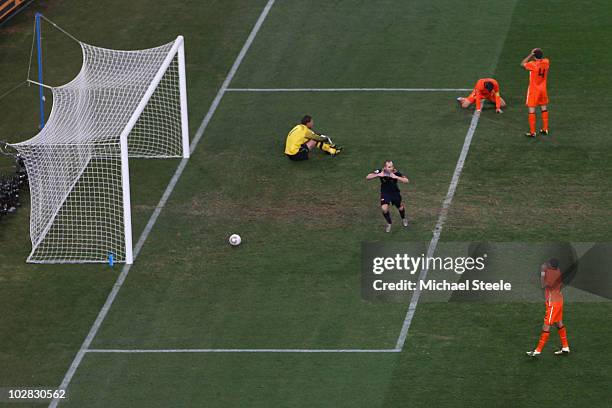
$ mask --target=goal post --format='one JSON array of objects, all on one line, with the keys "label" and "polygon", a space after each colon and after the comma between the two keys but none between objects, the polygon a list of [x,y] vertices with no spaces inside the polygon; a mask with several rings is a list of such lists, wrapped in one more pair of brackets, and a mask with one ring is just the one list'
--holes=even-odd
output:
[{"label": "goal post", "polygon": [[189,158],[190,154],[189,149],[188,120],[186,90],[184,47],[184,40],[182,36],[178,36],[172,47],[152,81],[147,90],[120,136],[121,156],[122,189],[123,201],[125,246],[125,261],[128,265],[133,263],[133,250],[131,220],[131,201],[129,167],[129,152],[128,139],[130,134],[172,62],[176,57],[178,64],[180,109],[181,127],[181,136],[182,154],[183,158]]},{"label": "goal post", "polygon": [[109,50],[80,42],[83,54],[83,65],[78,75],[67,84],[51,88],[53,95],[53,105],[47,122],[41,131],[31,139],[12,145],[22,155],[30,178],[31,202],[30,233],[33,247],[27,262],[42,263],[76,263],[107,262],[111,256],[114,262],[132,263],[134,259],[133,248],[130,179],[130,158],[190,158],[184,46],[184,37],[178,36],[173,42],[151,49],[132,51]]},{"label": "goal post", "polygon": [[183,150],[183,158],[190,158],[189,130],[188,123],[188,106],[187,102],[186,79],[185,54],[184,49],[184,40],[182,36],[179,36],[177,40],[180,44],[178,50],[178,62],[179,76],[180,98],[181,117]]},{"label": "goal post", "polygon": [[125,264],[133,264],[133,248],[132,229],[130,179],[129,170],[129,158],[127,137],[122,137],[120,141],[121,159],[122,193],[124,238],[125,252]]}]

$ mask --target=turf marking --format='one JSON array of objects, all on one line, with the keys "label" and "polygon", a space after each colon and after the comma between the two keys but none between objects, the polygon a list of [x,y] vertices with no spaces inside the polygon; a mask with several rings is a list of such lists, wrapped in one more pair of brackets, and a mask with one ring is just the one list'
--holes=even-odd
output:
[{"label": "turf marking", "polygon": [[245,349],[239,348],[241,349],[88,349],[87,353],[126,353],[130,354],[147,353],[396,353],[402,351],[399,349]]},{"label": "turf marking", "polygon": [[[211,349],[199,349],[195,348],[171,349],[85,349],[86,353],[122,353],[126,354],[135,353],[394,353],[401,352],[420,297],[421,290],[417,288],[413,293],[395,349]],[[463,146],[454,171],[448,191],[441,208],[427,252],[427,257],[432,257],[435,252],[443,226],[447,218],[449,209],[453,199],[459,180],[480,116],[480,112],[475,111],[466,135]],[[425,280],[429,270],[421,269],[419,279]]]},{"label": "turf marking", "polygon": [[[201,139],[211,119],[218,107],[224,95],[265,20],[275,0],[269,0],[260,15],[233,64],[196,133],[189,149],[193,152]],[[97,317],[64,377],[59,388],[66,390],[82,360],[110,309],[131,268],[131,264],[126,264],[123,268]],[[182,159],[142,233],[134,249],[134,259],[138,255],[149,235],[167,201],[174,189],[186,166],[188,159]],[[49,403],[49,408],[56,408],[61,399],[55,398]]]},{"label": "turf marking", "polygon": [[[427,252],[427,257],[433,257],[438,243],[443,226],[447,218],[449,209],[451,204],[468,154],[472,139],[480,117],[480,111],[474,111],[471,122],[464,141],[463,147],[456,165],[453,176],[437,220]],[[421,293],[420,286],[413,293],[411,299],[396,345],[396,349],[401,351],[403,349],[405,342]],[[426,267],[420,270],[419,280],[424,282],[428,273],[428,268]]]},{"label": "turf marking", "polygon": [[470,91],[473,89],[461,88],[228,88],[227,92],[271,92],[269,93],[278,92],[455,92]]}]

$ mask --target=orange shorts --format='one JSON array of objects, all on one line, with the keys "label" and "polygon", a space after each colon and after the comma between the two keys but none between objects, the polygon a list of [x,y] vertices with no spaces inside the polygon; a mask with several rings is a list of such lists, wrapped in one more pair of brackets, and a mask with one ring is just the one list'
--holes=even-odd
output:
[{"label": "orange shorts", "polygon": [[[469,104],[475,103],[477,95],[476,91],[472,91],[472,92],[468,97],[464,98],[471,103]],[[493,95],[490,96],[485,98],[486,97],[481,96],[481,99],[485,99],[491,102],[495,103],[495,96]]]},{"label": "orange shorts", "polygon": [[529,88],[527,93],[526,104],[529,107],[535,107],[548,104],[548,98],[546,89],[533,89]]},{"label": "orange shorts", "polygon": [[552,325],[557,322],[562,321],[563,315],[563,301],[559,302],[546,302],[546,312],[544,318],[544,324],[551,326]]}]

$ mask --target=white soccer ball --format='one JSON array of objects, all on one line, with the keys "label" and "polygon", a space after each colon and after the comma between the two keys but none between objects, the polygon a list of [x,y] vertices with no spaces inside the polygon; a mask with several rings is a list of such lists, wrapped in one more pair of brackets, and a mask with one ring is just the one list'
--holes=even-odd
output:
[{"label": "white soccer ball", "polygon": [[237,234],[233,234],[229,237],[229,241],[230,245],[235,246],[236,246],[240,245],[241,241],[241,237]]}]

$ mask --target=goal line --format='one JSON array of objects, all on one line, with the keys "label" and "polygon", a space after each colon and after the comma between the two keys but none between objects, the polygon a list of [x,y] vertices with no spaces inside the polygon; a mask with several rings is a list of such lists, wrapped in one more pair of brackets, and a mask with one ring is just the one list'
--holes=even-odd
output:
[{"label": "goal line", "polygon": [[187,348],[183,349],[89,349],[85,351],[88,353],[107,353],[130,354],[163,353],[394,353],[401,352],[401,349],[250,349],[246,348],[226,349],[208,349]]},{"label": "goal line", "polygon": [[226,92],[269,92],[267,93],[282,92],[459,92],[470,91],[473,89],[463,88],[228,88]]}]

